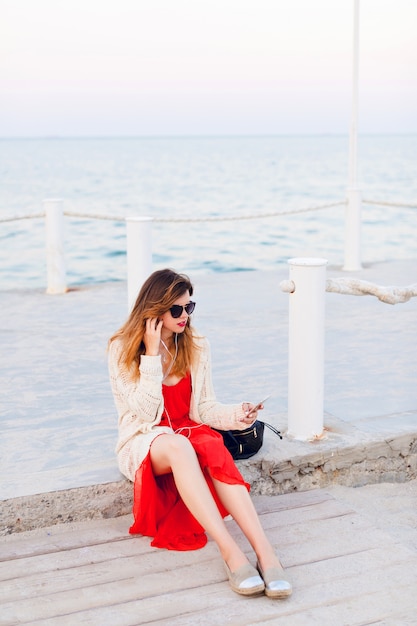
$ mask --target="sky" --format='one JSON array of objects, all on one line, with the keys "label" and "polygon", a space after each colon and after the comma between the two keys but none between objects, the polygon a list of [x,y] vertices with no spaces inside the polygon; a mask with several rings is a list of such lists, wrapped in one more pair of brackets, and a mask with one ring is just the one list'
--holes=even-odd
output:
[{"label": "sky", "polygon": [[[221,135],[349,133],[352,96],[353,0],[0,0],[0,137]],[[358,129],[360,133],[417,133],[417,0],[360,0],[360,52]]]}]

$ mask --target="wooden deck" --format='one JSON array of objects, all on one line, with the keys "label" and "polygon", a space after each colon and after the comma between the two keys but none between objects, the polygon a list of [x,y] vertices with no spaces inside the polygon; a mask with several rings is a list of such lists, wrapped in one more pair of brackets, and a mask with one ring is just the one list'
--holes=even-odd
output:
[{"label": "wooden deck", "polygon": [[[158,624],[170,626],[199,625],[246,625],[275,624],[289,626],[350,626],[376,624],[398,626],[417,624],[417,554],[385,532],[375,529],[370,521],[324,491],[318,490],[272,497],[253,497],[262,522],[293,578],[294,592],[291,598],[281,601],[260,597],[247,600],[230,590],[216,547],[212,541],[201,551],[179,553],[150,548],[148,538],[128,536],[130,516],[82,523],[71,526],[63,525],[0,538],[0,625],[5,626],[15,624],[123,626],[145,624]],[[233,521],[229,521],[230,528],[246,551],[248,547]]]}]

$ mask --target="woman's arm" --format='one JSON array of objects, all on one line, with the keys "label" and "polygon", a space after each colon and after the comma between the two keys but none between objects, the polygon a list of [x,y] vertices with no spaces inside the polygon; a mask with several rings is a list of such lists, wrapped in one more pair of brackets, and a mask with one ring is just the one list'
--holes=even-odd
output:
[{"label": "woman's arm", "polygon": [[138,425],[142,422],[155,422],[162,412],[163,405],[162,388],[162,368],[160,356],[141,356],[139,379],[135,379],[133,369],[137,365],[133,365],[131,371],[120,363],[120,348],[116,339],[111,344],[109,350],[109,369],[111,385],[117,408],[120,416],[128,412],[135,415]]}]

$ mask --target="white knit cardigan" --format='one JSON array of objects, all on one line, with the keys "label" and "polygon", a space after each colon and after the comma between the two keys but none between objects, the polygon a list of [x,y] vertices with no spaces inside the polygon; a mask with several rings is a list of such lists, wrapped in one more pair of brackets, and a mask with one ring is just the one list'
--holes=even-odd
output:
[{"label": "white knit cardigan", "polygon": [[[118,439],[116,450],[120,470],[129,480],[133,481],[138,468],[147,454],[154,438],[163,432],[172,433],[172,428],[159,426],[164,409],[162,389],[162,365],[160,356],[140,356],[140,379],[133,379],[132,373],[137,366],[133,364],[130,371],[120,363],[121,350],[120,341],[116,339],[111,342],[109,349],[109,370],[111,386],[118,415]],[[205,424],[218,429],[237,429],[242,430],[248,426],[239,419],[245,415],[241,404],[227,405],[217,402],[212,383],[210,348],[207,339],[201,336],[195,336],[194,339],[198,347],[196,359],[191,371],[192,391],[190,407],[190,418],[198,424]]]}]

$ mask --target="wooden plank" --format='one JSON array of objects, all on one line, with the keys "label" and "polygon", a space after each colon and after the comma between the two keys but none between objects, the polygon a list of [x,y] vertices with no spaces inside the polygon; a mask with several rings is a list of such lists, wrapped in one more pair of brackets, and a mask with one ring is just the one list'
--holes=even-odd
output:
[{"label": "wooden plank", "polygon": [[132,537],[122,541],[93,544],[87,544],[76,548],[53,552],[48,552],[0,562],[0,581],[27,575],[28,571],[35,575],[47,571],[98,563],[125,557],[146,558],[156,550],[150,547],[148,538],[140,537],[136,538]]},{"label": "wooden plank", "polygon": [[[305,619],[312,609],[317,609],[318,615],[323,606],[334,605],[337,610],[333,612],[330,624],[351,623],[338,621],[337,614],[343,608],[357,603],[360,609],[356,617],[361,619],[364,613],[363,608],[369,605],[369,595],[376,594],[381,602],[369,610],[369,617],[374,620],[385,616],[387,608],[393,600],[386,601],[383,607],[382,600],[387,598],[387,592],[383,590],[384,582],[391,584],[391,580],[398,580],[404,569],[404,562],[384,571],[384,577],[370,576],[366,569],[349,576],[340,576],[335,582],[334,578],[318,581],[310,578],[306,585],[296,584],[296,592],[290,599],[283,601],[274,601],[263,597],[245,600],[237,596],[227,597],[223,590],[207,596],[204,589],[197,597],[188,591],[169,598],[168,606],[161,597],[148,612],[146,600],[140,604],[140,619],[137,623],[153,623],[174,625],[187,624],[220,624],[224,623],[247,624],[263,623],[265,618],[269,618],[274,624],[279,617],[291,617],[291,620],[282,622],[293,624],[291,616],[301,613]],[[410,580],[407,584],[400,582],[396,590],[396,597],[405,599],[404,606],[411,608],[415,603],[413,585]],[[358,602],[358,598],[362,598],[362,602]],[[346,611],[346,617],[351,614]],[[307,618],[304,623],[309,623]]]},{"label": "wooden plank", "polygon": [[[262,597],[237,603],[224,598],[222,606],[210,607],[205,612],[197,611],[151,621],[142,621],[142,613],[138,612],[139,620],[133,617],[115,622],[119,626],[130,626],[144,624],[152,624],[156,626],[183,626],[198,624],[198,626],[212,626],[216,624],[227,624],[231,626],[289,626],[339,626],[343,625],[356,626],[414,626],[416,605],[413,590],[413,584],[399,586],[391,595],[382,590],[374,592],[351,594],[343,594],[341,590],[340,595],[334,599],[324,598],[319,589],[315,589],[316,593],[315,600],[310,603],[306,601],[295,606],[293,597],[283,601],[275,601]],[[406,611],[410,621],[404,621],[396,618],[392,611],[392,606],[396,604],[402,615]],[[110,626],[111,622],[106,620],[106,613],[102,611],[101,616],[104,620],[101,624]],[[79,622],[80,624],[95,623],[91,622]]]},{"label": "wooden plank", "polygon": [[[77,538],[73,537],[74,528],[54,533],[52,538],[43,536],[34,556],[27,555],[31,539],[21,538],[17,552],[22,558],[13,557],[9,564],[4,562],[0,570],[2,576],[0,614],[0,625],[22,623],[61,626],[80,624],[119,626],[146,624],[237,624],[275,624],[281,616],[283,625],[363,624],[374,623],[392,613],[393,602],[401,590],[401,608],[404,614],[411,614],[416,605],[417,555],[377,529],[370,522],[322,492],[320,497],[306,498],[300,493],[291,498],[294,508],[283,506],[286,496],[277,496],[260,503],[262,522],[294,580],[295,592],[287,601],[272,601],[264,596],[250,599],[241,597],[231,591],[216,546],[211,540],[203,550],[191,552],[171,552],[150,548],[148,538],[129,538],[119,524],[107,519],[93,528],[82,526]],[[247,542],[234,522],[230,520],[229,527],[243,549],[248,550]],[[375,598],[376,605],[371,607],[370,598]],[[345,615],[345,621],[339,621],[340,615]]]},{"label": "wooden plank", "polygon": [[[31,588],[31,579],[36,578],[35,589],[41,584],[50,586],[54,582],[46,580],[49,573],[56,585],[61,578],[61,570],[70,569],[78,572],[78,578],[85,579],[84,584],[89,585],[88,572],[94,570],[97,578],[102,570],[108,571],[115,560],[122,559],[126,572],[132,566],[134,575],[140,556],[140,566],[158,571],[165,569],[164,563],[172,561],[173,557],[165,552],[148,548],[148,539],[142,538],[136,541],[129,540],[115,544],[101,544],[80,549],[33,557],[10,562],[9,571],[4,566],[2,574],[3,582],[0,594],[4,598],[9,593],[18,593],[17,579],[24,581]],[[317,546],[321,546],[322,532],[329,536],[335,535],[338,539],[330,543],[327,558],[333,558],[342,553],[357,551],[380,545],[380,533],[375,533],[369,523],[364,525],[358,516],[350,515],[349,519],[332,517],[327,519],[306,520],[284,527],[276,526],[269,528],[268,533],[273,543],[280,546],[279,551],[286,566],[296,563],[298,558],[317,560]],[[372,530],[372,544],[364,533],[359,534],[353,542],[346,532],[353,524]],[[248,550],[247,542],[235,523],[232,521],[228,523],[230,530],[244,550]],[[186,553],[180,560],[187,565],[196,561],[192,553]],[[302,555],[299,555],[300,536],[304,538]],[[272,526],[273,516],[262,515],[262,522],[267,517]],[[199,554],[205,554],[203,549]]]},{"label": "wooden plank", "polygon": [[[161,550],[159,554],[148,555],[139,559],[135,556],[109,560],[98,563],[71,566],[58,570],[54,569],[41,573],[33,574],[29,569],[27,574],[7,580],[3,580],[0,589],[0,608],[1,603],[20,600],[27,598],[40,598],[45,595],[54,594],[70,590],[90,587],[94,590],[97,586],[129,579],[135,580],[141,578],[145,581],[149,580],[139,594],[145,593],[149,586],[153,584],[153,577],[158,575],[162,579],[168,579],[167,585],[170,586],[171,569],[174,561],[167,552]],[[205,567],[208,571],[212,566],[213,557],[206,550],[204,553],[190,558],[186,555],[177,566],[177,580],[171,581],[175,588],[179,579],[187,580],[191,567],[196,576],[200,576],[200,569]],[[203,581],[208,576],[211,580],[212,574],[204,572]]]},{"label": "wooden plank", "polygon": [[139,562],[134,573],[130,570],[126,571],[123,563],[115,564],[107,577],[92,574],[90,579],[83,577],[79,570],[66,572],[56,581],[48,577],[39,581],[35,587],[32,580],[28,596],[0,604],[0,613],[3,617],[19,621],[50,618],[57,614],[64,614],[72,612],[75,606],[80,611],[96,607],[131,601],[140,598],[152,597],[164,590],[164,595],[175,593],[188,587],[195,589],[216,584],[225,577],[220,562],[209,564],[205,561],[186,568],[176,567],[174,572],[170,569],[163,572],[154,571],[143,575]]},{"label": "wooden plank", "polygon": [[266,529],[269,525],[284,526],[290,526],[302,522],[323,520],[333,518],[354,515],[358,514],[338,501],[330,501],[307,506],[295,509],[287,509],[276,512],[265,511],[262,515],[262,521]]},{"label": "wooden plank", "polygon": [[33,555],[51,553],[65,550],[69,550],[88,545],[103,544],[113,541],[123,540],[129,537],[128,530],[132,522],[132,515],[104,520],[57,525],[27,532],[20,534],[14,534],[0,537],[0,562]]},{"label": "wooden plank", "polygon": [[[110,584],[124,601],[131,601],[128,591],[133,585],[135,597],[145,598],[154,588],[156,579],[160,580],[164,591],[174,592],[183,586],[193,588],[197,579],[201,587],[226,579],[220,563],[215,546],[212,542],[210,546],[212,554],[209,559],[202,561],[200,556],[204,551],[174,555],[177,562],[176,576],[173,581],[170,566],[174,556],[164,551],[156,551],[148,556],[146,563],[143,556],[140,561],[134,557],[105,562],[89,566],[71,567],[67,570],[47,572],[43,575],[31,575],[3,582],[1,589],[3,601],[9,599],[1,608],[1,613],[7,613],[11,601],[19,601],[20,609],[24,611],[26,599],[31,613],[36,615],[36,610],[40,611],[39,617],[49,617],[44,614],[45,596],[51,595],[62,605],[67,607],[76,601],[79,608],[90,608],[90,603],[108,601]],[[355,551],[355,557],[358,553],[358,546],[343,539],[346,535],[343,528],[337,525],[338,530],[342,531],[338,539],[331,544],[327,557],[334,561],[344,550]],[[307,562],[315,562],[322,559],[322,555],[302,550],[303,568]],[[309,523],[309,536],[314,539],[320,532],[318,522],[314,533]],[[376,546],[381,545],[381,538],[376,536]],[[80,595],[80,591],[88,591],[87,596]],[[196,561],[198,555],[199,561],[190,565],[190,560]],[[323,543],[313,541],[314,546]]]},{"label": "wooden plank", "polygon": [[[384,617],[392,604],[392,596],[379,588],[394,580],[402,580],[398,577],[404,570],[404,562],[385,569],[382,576],[371,571],[371,577],[363,566],[364,562],[358,564],[353,557],[349,557],[351,571],[335,578],[332,570],[325,580],[317,580],[309,575],[305,584],[299,582],[296,586],[296,592],[290,599],[283,601],[274,601],[264,597],[246,599],[231,593],[227,583],[194,588],[188,587],[169,594],[165,593],[127,602],[101,606],[56,618],[54,623],[58,625],[69,624],[96,624],[113,626],[133,624],[169,624],[174,626],[182,624],[263,624],[274,623],[280,617],[287,618],[291,616],[291,625],[329,624],[333,626],[340,623],[359,624],[370,623],[363,618],[375,620]],[[403,611],[415,608],[415,592],[413,582],[407,584],[399,583],[395,589],[395,597],[402,598],[400,605]],[[339,621],[341,610],[349,621]],[[385,551],[381,550],[381,560]],[[322,622],[324,618],[331,620]],[[297,616],[301,619],[294,621]]]},{"label": "wooden plank", "polygon": [[259,495],[253,496],[253,500],[258,513],[261,515],[266,512],[276,512],[290,509],[292,510],[322,503],[334,501],[334,498],[328,492],[319,489],[300,492],[293,492],[285,494],[271,496],[265,495],[263,496]]},{"label": "wooden plank", "polygon": [[[272,544],[276,547],[285,567],[317,560],[321,558],[333,558],[342,554],[347,554],[378,547],[382,542],[387,541],[387,536],[372,525],[371,521],[352,513],[352,514],[335,517],[295,521],[291,524],[275,525],[273,516],[262,516],[262,523]],[[246,541],[235,526],[232,533],[241,547],[247,546]],[[229,525],[234,525],[233,520]]]},{"label": "wooden plank", "polygon": [[[116,541],[128,538],[128,530],[132,522],[132,516],[128,515],[112,519],[57,525],[23,533],[0,537],[0,562],[22,557],[64,550],[69,550],[88,545],[95,545],[99,542],[105,544],[110,541]],[[304,492],[297,492],[276,496],[254,496],[253,500],[259,514],[262,515],[266,512],[275,512],[307,508],[312,505],[334,501],[331,495],[319,490]]]},{"label": "wooden plank", "polygon": [[[4,581],[0,593],[0,597],[4,597],[8,593],[13,593],[8,589],[13,585],[16,594],[18,586],[14,581],[18,579],[25,580],[30,588],[30,577],[49,585],[41,574],[51,572],[55,582],[59,580],[63,569],[78,568],[80,578],[84,577],[95,567],[97,577],[102,568],[108,570],[112,562],[116,559],[122,559],[126,569],[131,565],[135,568],[139,558],[142,566],[146,568],[148,563],[152,563],[149,568],[160,569],[160,561],[169,562],[173,559],[164,552],[149,547],[149,538],[138,538],[114,543],[89,545],[85,547],[56,553],[29,557],[0,564],[0,578]],[[276,515],[266,514],[262,516],[263,525],[267,528],[272,541],[277,545],[285,545],[286,553],[280,552],[286,565],[287,554],[291,554],[291,559],[296,558],[296,553],[291,548],[294,543],[299,544],[299,536],[301,532],[313,545],[318,543],[316,539],[320,533],[324,523],[330,528],[335,519],[340,533],[340,518],[331,517],[323,520],[323,514],[317,519],[313,519],[309,516],[306,520],[299,521],[294,530],[294,524],[288,527],[276,526]],[[248,550],[248,544],[234,521],[227,523],[232,534],[244,550]],[[191,565],[195,560],[191,553],[185,553],[182,561]],[[343,551],[347,548],[339,543],[338,547],[339,551]],[[355,550],[363,550],[363,545],[355,546]],[[345,523],[351,524],[353,515]],[[352,549],[352,543],[349,539],[349,548]],[[308,523],[309,528],[303,528]],[[342,537],[347,536],[342,532]],[[304,558],[307,553],[303,552]]]}]

